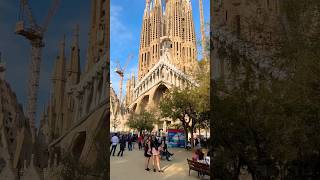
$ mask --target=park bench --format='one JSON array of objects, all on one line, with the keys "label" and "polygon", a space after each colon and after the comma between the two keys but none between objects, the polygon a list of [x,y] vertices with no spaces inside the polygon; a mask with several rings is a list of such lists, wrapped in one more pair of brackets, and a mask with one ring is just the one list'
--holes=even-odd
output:
[{"label": "park bench", "polygon": [[189,167],[189,177],[190,175],[190,171],[193,170],[198,172],[198,176],[200,175],[204,175],[202,176],[206,175],[210,176],[210,172],[209,165],[205,164],[195,161],[187,159],[187,160]]}]

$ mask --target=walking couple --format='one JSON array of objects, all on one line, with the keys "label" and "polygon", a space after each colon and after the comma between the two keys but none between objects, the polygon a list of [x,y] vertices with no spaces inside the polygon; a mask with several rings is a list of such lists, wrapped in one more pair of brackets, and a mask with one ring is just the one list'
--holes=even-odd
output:
[{"label": "walking couple", "polygon": [[121,156],[123,156],[123,154],[125,147],[126,143],[126,139],[124,135],[123,134],[120,140],[119,139],[117,135],[117,133],[113,135],[111,139],[112,147],[110,153],[110,157],[112,153],[113,157],[115,155],[116,147],[117,149],[117,144],[120,143],[120,149],[117,155],[118,157],[121,153]]},{"label": "walking couple", "polygon": [[157,167],[158,172],[163,172],[160,167],[160,155],[161,145],[154,136],[148,136],[145,142],[144,151],[144,155],[146,158],[145,163],[146,169],[144,170],[150,171],[149,167],[148,167],[150,160],[150,158],[152,158],[153,170],[155,173]]}]

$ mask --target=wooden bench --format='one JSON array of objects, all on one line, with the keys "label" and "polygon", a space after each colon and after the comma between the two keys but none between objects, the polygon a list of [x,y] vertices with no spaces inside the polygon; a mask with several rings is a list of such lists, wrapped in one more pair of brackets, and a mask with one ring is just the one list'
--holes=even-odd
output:
[{"label": "wooden bench", "polygon": [[195,161],[187,159],[187,160],[189,167],[189,177],[190,175],[190,171],[193,170],[198,172],[198,176],[201,175],[209,175],[210,177],[210,170],[209,165],[205,164]]}]

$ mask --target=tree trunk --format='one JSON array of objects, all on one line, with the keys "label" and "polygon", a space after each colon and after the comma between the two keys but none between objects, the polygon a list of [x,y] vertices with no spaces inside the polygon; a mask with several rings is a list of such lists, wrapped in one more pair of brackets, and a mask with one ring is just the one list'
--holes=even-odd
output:
[{"label": "tree trunk", "polygon": [[194,126],[192,126],[190,127],[191,135],[191,147],[194,148],[194,137],[193,133],[194,129]]},{"label": "tree trunk", "polygon": [[184,127],[185,135],[185,149],[187,147],[188,139],[188,128]]}]

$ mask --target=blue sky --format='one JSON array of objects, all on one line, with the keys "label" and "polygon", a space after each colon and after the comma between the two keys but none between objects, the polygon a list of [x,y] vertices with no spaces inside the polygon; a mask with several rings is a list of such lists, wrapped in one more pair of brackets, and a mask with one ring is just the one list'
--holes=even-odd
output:
[{"label": "blue sky", "polygon": [[[66,40],[67,60],[69,60],[70,46],[74,27],[78,24],[80,25],[80,36],[81,58],[81,65],[84,65],[88,40],[88,36],[90,20],[91,1],[85,0],[75,4],[74,1],[67,1],[61,0],[60,5],[48,28],[48,32],[45,35],[45,41],[46,45],[43,51],[43,55],[41,67],[41,72],[38,107],[38,117],[43,107],[47,103],[51,86],[51,80],[50,80],[53,69],[53,65],[58,52],[59,43],[66,33]],[[0,0],[0,50],[7,66],[6,79],[15,93],[17,94],[18,100],[23,106],[25,109],[27,91],[28,69],[30,61],[30,47],[29,42],[22,37],[14,34],[14,30],[18,15],[19,5],[19,0]],[[40,23],[43,21],[47,14],[52,1],[41,1],[29,0],[35,19]]]},{"label": "blue sky", "polygon": [[[126,69],[126,75],[124,79],[123,86],[123,95],[125,92],[125,82],[129,77],[131,73],[137,74],[137,69],[139,48],[140,34],[141,31],[143,14],[145,6],[145,0],[120,0],[110,0],[111,5],[110,8],[110,27],[111,25],[110,34],[110,54],[111,68],[110,72],[112,85],[118,95],[119,89],[119,77],[114,71],[116,64],[117,59],[123,67],[129,54],[133,54],[133,57],[129,63]],[[199,7],[198,0],[191,0],[193,11],[193,17],[195,24],[197,40],[201,40],[200,28]],[[203,0],[203,5],[204,17],[205,23],[209,22],[210,14],[210,0]],[[199,48],[197,53],[201,54],[200,53]]]}]

